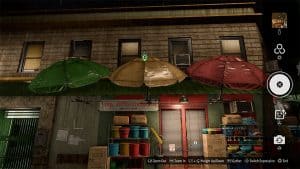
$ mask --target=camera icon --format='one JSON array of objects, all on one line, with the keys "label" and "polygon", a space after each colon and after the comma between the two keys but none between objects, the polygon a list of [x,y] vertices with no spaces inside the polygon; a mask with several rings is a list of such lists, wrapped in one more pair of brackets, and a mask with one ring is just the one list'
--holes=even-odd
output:
[{"label": "camera icon", "polygon": [[285,143],[285,136],[279,135],[278,135],[274,137],[274,145],[284,145]]},{"label": "camera icon", "polygon": [[285,116],[286,116],[286,112],[283,110],[275,110],[275,119],[278,120],[284,120]]}]

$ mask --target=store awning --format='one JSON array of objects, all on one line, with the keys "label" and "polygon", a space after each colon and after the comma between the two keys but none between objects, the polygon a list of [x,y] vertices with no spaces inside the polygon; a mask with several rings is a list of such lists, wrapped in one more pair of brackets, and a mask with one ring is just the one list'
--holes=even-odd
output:
[{"label": "store awning", "polygon": [[[128,95],[138,95],[136,94],[142,95],[146,93],[146,87],[133,88],[131,87],[121,87],[116,85],[112,83],[107,79],[102,79],[96,83],[87,86],[74,89],[69,89],[64,92],[53,94],[48,95],[70,95],[91,96],[100,95],[105,96]],[[162,87],[152,88],[150,89],[151,95],[170,94],[220,94],[220,88],[216,87],[209,86],[201,84],[190,79],[187,79],[182,82],[174,85]],[[0,94],[3,96],[11,96],[16,95],[20,96],[37,95],[29,91],[28,87],[28,83],[18,83],[9,82],[5,83],[0,83]],[[223,91],[224,94],[263,94],[263,89],[257,90],[238,90],[225,88]]]}]

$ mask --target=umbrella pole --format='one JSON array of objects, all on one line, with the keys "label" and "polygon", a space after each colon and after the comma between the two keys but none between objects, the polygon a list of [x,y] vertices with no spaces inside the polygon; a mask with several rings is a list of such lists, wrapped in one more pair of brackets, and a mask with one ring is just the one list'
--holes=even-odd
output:
[{"label": "umbrella pole", "polygon": [[146,93],[146,101],[149,103],[151,103],[151,99],[149,86],[148,88],[147,86]]},{"label": "umbrella pole", "polygon": [[221,100],[223,101],[222,97],[223,95],[223,85],[221,85],[221,88],[220,93],[218,99],[218,101],[222,101]]},{"label": "umbrella pole", "polygon": [[63,67],[65,78],[65,80],[63,90],[68,86],[68,79],[67,70],[66,59],[64,59],[63,63]]}]

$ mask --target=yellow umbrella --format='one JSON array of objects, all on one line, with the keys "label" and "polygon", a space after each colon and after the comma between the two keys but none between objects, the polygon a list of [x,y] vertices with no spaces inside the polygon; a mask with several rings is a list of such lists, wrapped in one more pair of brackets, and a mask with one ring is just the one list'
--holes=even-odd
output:
[{"label": "yellow umbrella", "polygon": [[149,57],[149,58],[144,60],[141,58],[137,58],[121,66],[111,74],[110,79],[113,83],[120,86],[133,87],[140,87],[144,85],[151,87],[168,86],[184,80],[188,76],[175,66],[167,62],[159,60],[158,58],[153,58]]}]

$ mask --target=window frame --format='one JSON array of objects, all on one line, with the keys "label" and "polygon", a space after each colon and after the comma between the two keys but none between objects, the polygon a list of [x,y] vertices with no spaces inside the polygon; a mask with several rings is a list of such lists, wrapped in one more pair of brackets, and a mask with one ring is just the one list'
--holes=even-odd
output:
[{"label": "window frame", "polygon": [[42,52],[41,57],[35,58],[28,58],[31,59],[40,59],[42,62],[42,59],[44,55],[44,53],[45,41],[27,41],[23,43],[23,47],[21,55],[19,62],[19,64],[17,72],[20,73],[31,73],[36,72],[40,70],[40,68],[37,70],[31,71],[27,71],[25,70],[24,72],[24,68],[26,60],[26,55],[28,50],[28,46],[33,45],[34,45],[38,44],[43,46],[42,49],[41,54]]},{"label": "window frame", "polygon": [[[141,39],[119,39],[118,44],[118,61],[117,65],[120,66],[122,65],[122,58],[123,56],[121,55],[122,51],[122,43],[133,42],[137,42],[138,44],[138,56],[141,56]],[[126,55],[124,56],[128,56],[130,55]]]},{"label": "window frame", "polygon": [[[244,60],[247,61],[246,46],[245,48],[244,37],[242,36],[220,36],[220,40],[221,54],[222,55],[238,56]],[[224,53],[222,44],[222,40],[237,40],[239,41],[240,49],[240,53]]]},{"label": "window frame", "polygon": [[[85,58],[87,60],[91,60],[92,51],[92,47],[93,41],[91,40],[71,40],[71,44],[70,49],[71,47],[70,51],[69,58],[80,58],[78,59]],[[76,42],[87,42],[87,44],[88,44],[90,48],[89,47],[89,52],[87,57],[80,57],[74,56],[76,44]]]},{"label": "window frame", "polygon": [[[173,38],[168,38],[168,54],[169,62],[178,67],[182,68],[186,68],[192,64],[193,62],[193,57],[192,42],[192,38],[190,37],[171,37]],[[190,59],[190,65],[176,65],[175,57],[173,53],[173,47],[172,42],[175,42],[173,41],[187,42],[188,44],[188,48],[190,56],[189,61]]]}]

